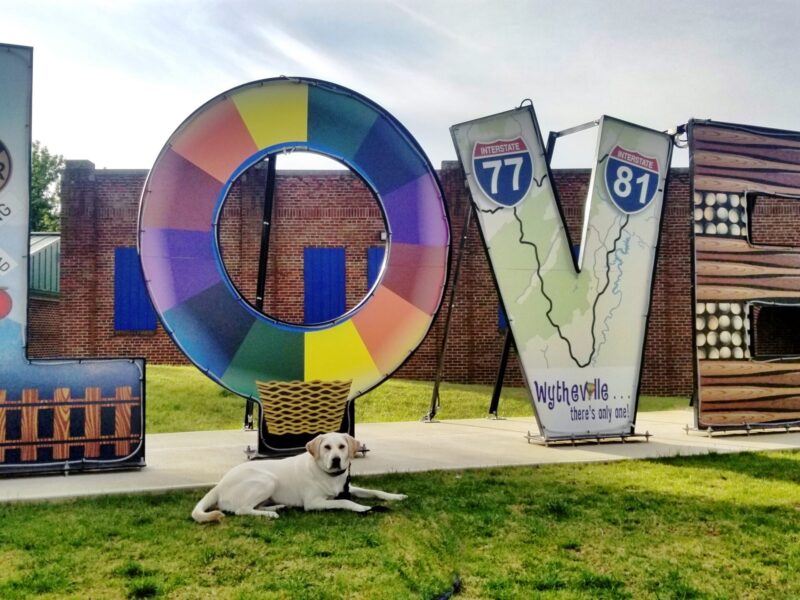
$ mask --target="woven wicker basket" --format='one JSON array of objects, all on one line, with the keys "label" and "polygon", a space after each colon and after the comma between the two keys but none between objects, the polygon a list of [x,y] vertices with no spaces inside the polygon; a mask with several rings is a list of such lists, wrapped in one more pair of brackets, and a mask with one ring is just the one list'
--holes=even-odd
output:
[{"label": "woven wicker basket", "polygon": [[273,435],[293,434],[298,435],[320,432],[338,431],[341,427],[351,386],[351,380],[336,380],[332,381],[288,381],[256,382],[263,408],[263,414],[268,432]]}]

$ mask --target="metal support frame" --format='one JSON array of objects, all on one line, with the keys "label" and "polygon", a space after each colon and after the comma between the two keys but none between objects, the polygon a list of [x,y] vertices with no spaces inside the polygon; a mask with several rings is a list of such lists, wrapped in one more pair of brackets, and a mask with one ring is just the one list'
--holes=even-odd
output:
[{"label": "metal support frame", "polygon": [[800,421],[793,421],[782,423],[759,423],[730,426],[719,426],[715,427],[711,426],[705,428],[693,427],[687,425],[683,428],[686,435],[696,434],[708,437],[745,435],[749,437],[751,433],[764,435],[769,434],[792,433],[800,432]]},{"label": "metal support frame", "polygon": [[440,400],[439,391],[448,336],[451,325],[456,293],[461,267],[466,249],[466,243],[474,209],[472,202],[468,200],[468,210],[464,220],[458,255],[451,285],[450,297],[448,303],[448,309],[444,327],[443,335],[437,362],[437,366],[429,411],[421,420],[425,422],[433,422],[440,406]]},{"label": "metal support frame", "polygon": [[649,442],[650,437],[654,435],[647,431],[643,434],[632,433],[614,434],[597,434],[575,435],[553,439],[549,439],[544,436],[534,434],[528,431],[525,437],[529,444],[532,443],[549,447],[555,445],[568,445],[575,446],[579,444],[599,444],[603,442],[612,442],[619,440],[622,444],[630,440],[637,440],[643,438],[645,442]]},{"label": "metal support frame", "polygon": [[511,334],[510,325],[507,325],[505,333],[504,343],[500,363],[497,374],[490,405],[488,411],[491,416],[498,419],[498,408],[507,364],[511,349],[514,344],[513,335]]},{"label": "metal support frame", "polygon": [[[276,169],[276,154],[267,156],[267,171],[264,200],[261,237],[255,306],[259,312],[263,312],[270,235],[274,204]],[[255,402],[248,397],[246,404],[243,427],[246,431],[254,429],[253,415]]]},{"label": "metal support frame", "polygon": [[548,138],[546,150],[546,159],[549,166],[554,150],[555,144],[558,138],[577,133],[598,126],[600,122],[599,120],[594,120],[589,122],[556,132],[550,132]]}]

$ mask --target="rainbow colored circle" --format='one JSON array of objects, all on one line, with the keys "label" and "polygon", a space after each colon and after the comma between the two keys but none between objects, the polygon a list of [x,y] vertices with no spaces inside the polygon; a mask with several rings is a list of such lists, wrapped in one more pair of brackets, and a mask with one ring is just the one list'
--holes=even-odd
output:
[{"label": "rainbow colored circle", "polygon": [[[188,358],[211,378],[242,396],[257,398],[256,381],[325,380],[352,380],[351,399],[382,382],[404,362],[425,337],[440,305],[447,274],[449,251],[449,224],[439,182],[427,157],[405,128],[387,112],[363,96],[334,84],[310,79],[281,78],[252,82],[219,95],[194,112],[170,137],[151,170],[141,200],[139,222],[139,250],[147,288],[162,324]],[[321,326],[302,326],[278,322],[256,311],[240,295],[226,273],[218,247],[216,222],[230,184],[247,168],[268,154],[288,148],[304,149],[335,157],[357,172],[373,190],[386,218],[388,241],[384,272],[368,298],[340,320]]]}]

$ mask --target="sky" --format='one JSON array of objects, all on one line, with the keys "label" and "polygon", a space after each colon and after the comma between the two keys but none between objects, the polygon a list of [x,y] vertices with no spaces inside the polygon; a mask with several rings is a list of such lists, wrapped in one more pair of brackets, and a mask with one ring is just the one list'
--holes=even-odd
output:
[{"label": "sky", "polygon": [[[192,111],[224,91],[250,81],[283,75],[319,78],[348,87],[372,99],[399,119],[419,142],[435,166],[456,158],[448,128],[453,124],[507,110],[531,98],[543,132],[563,130],[606,114],[664,131],[697,117],[800,131],[800,4],[792,0],[631,1],[479,0],[274,0],[180,1],[0,0],[0,43],[34,46],[33,138],[67,159],[89,159],[99,168],[149,168],[169,136]],[[554,158],[555,167],[590,167],[593,157],[596,133],[590,131],[561,139]],[[675,150],[673,166],[687,166],[685,150]],[[294,167],[323,167],[327,163],[299,160]]]}]

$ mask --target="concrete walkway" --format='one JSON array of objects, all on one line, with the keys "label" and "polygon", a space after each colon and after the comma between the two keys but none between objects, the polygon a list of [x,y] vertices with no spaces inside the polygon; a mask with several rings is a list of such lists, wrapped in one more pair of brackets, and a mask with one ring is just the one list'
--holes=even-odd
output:
[{"label": "concrete walkway", "polygon": [[[366,457],[353,462],[353,475],[554,463],[592,462],[684,455],[800,448],[800,432],[714,436],[684,432],[685,425],[694,423],[690,410],[639,413],[636,433],[651,433],[650,441],[606,442],[595,444],[545,446],[528,443],[524,437],[528,432],[539,433],[532,418],[513,418],[505,420],[475,419],[431,423],[413,422],[356,425],[356,436],[371,449]],[[55,499],[97,495],[210,487],[230,468],[246,459],[244,451],[248,445],[257,447],[256,433],[234,430],[146,435],[147,468],[137,471],[40,476],[0,480],[0,501]]]}]

